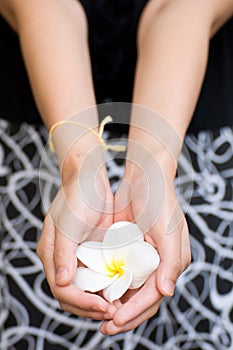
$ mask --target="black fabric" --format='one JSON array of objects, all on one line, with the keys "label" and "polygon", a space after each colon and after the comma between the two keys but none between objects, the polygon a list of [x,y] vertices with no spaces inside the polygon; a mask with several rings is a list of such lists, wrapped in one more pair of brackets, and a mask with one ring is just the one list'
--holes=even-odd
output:
[{"label": "black fabric", "polygon": [[209,59],[206,74],[198,104],[190,127],[190,131],[195,132],[206,129],[216,129],[225,125],[233,125],[233,19],[231,19],[215,36],[211,41],[210,46]]},{"label": "black fabric", "polygon": [[[192,254],[192,263],[178,280],[173,298],[165,298],[157,314],[132,331],[109,336],[105,336],[98,332],[99,322],[89,319],[84,319],[61,311],[59,304],[51,295],[41,263],[36,253],[36,248],[41,232],[46,211],[59,188],[60,178],[56,157],[45,147],[48,135],[44,126],[33,126],[26,123],[16,123],[0,119],[0,346],[1,350],[125,350],[233,350],[233,305],[232,300],[233,286],[232,282],[233,264],[233,129],[229,127],[220,129],[216,132],[210,131],[202,131],[195,136],[187,135],[185,139],[186,150],[179,159],[179,169],[175,183],[178,199],[186,215],[188,221]],[[106,151],[107,167],[109,178],[113,191],[118,188],[124,172],[124,164],[119,162],[119,154]],[[106,132],[103,137],[122,144],[116,135]],[[139,256],[142,261],[145,257]]]},{"label": "black fabric", "polygon": [[[95,90],[98,103],[109,101],[117,101],[130,102],[131,100],[136,60],[136,38],[137,24],[141,13],[147,1],[143,0],[100,0],[96,1],[88,0],[82,0],[81,2],[86,12],[89,24],[89,37]],[[232,125],[233,115],[233,101],[232,97],[233,91],[233,19],[231,19],[217,34],[212,40],[210,46],[210,54],[206,77],[194,117],[190,127],[190,132],[206,129],[214,129],[226,125]],[[30,123],[41,121],[35,105],[20,50],[19,42],[17,36],[0,16],[0,117],[11,120],[26,121]]]},{"label": "black fabric", "polygon": [[17,36],[13,30],[8,25],[0,15],[0,117],[11,120],[19,121],[38,122],[39,120],[39,114],[37,111],[32,95],[26,71],[20,49],[19,41]]},{"label": "black fabric", "polygon": [[89,25],[89,36],[90,50],[97,101],[101,102],[110,100],[124,102],[131,102],[136,60],[136,37],[138,20],[147,0],[100,0],[96,1],[88,0],[82,0],[81,2],[86,12]]}]

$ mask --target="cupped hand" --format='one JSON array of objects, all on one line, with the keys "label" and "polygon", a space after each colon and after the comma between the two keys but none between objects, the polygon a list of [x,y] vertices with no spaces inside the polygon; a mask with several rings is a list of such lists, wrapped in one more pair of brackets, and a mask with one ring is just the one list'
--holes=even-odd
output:
[{"label": "cupped hand", "polygon": [[108,180],[101,152],[97,149],[83,155],[76,152],[74,157],[68,157],[64,164],[62,171],[62,185],[55,198],[45,218],[42,234],[37,247],[37,252],[43,264],[45,273],[52,293],[64,310],[80,316],[99,320],[110,319],[115,311],[115,307],[96,294],[87,293],[77,288],[72,282],[77,266],[76,248],[79,243],[86,240],[101,240],[105,231],[113,222],[113,197]]},{"label": "cupped hand", "polygon": [[[143,150],[139,147],[137,154],[137,161],[128,159],[124,178],[115,197],[115,208],[114,221],[126,220],[137,223],[145,235],[145,240],[149,242],[157,249],[160,256],[160,263],[158,269],[153,273],[142,287],[138,290],[130,290],[119,300],[115,302],[117,310],[112,320],[104,321],[100,329],[104,334],[114,334],[127,331],[136,327],[146,320],[153,316],[158,310],[164,296],[172,296],[174,292],[176,282],[179,276],[188,266],[191,258],[188,228],[184,215],[178,203],[174,187],[175,168],[171,165],[172,163],[162,156],[155,157],[151,152]],[[145,257],[140,257],[142,264]]]}]

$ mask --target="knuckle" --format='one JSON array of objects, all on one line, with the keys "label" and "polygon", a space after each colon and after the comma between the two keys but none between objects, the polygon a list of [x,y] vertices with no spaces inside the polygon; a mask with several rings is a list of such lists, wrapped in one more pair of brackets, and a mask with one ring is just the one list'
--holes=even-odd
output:
[{"label": "knuckle", "polygon": [[177,273],[180,273],[182,270],[182,260],[180,259],[176,259],[172,260],[172,266],[175,271],[177,271]]}]

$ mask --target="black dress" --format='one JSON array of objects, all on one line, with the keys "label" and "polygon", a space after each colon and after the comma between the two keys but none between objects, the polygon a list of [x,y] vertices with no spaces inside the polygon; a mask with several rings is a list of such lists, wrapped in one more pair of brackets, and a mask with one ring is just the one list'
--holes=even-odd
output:
[{"label": "black dress", "polygon": [[[131,102],[134,73],[136,61],[136,36],[137,24],[142,10],[147,2],[146,0],[130,0],[126,1],[120,0],[100,0],[96,1],[88,0],[81,0],[86,12],[89,24],[89,36],[90,50],[97,103],[112,101]],[[233,19],[230,19],[211,41],[209,60],[206,76],[195,113],[190,128],[190,132],[206,129],[215,129],[227,125],[232,125],[233,119],[232,113],[233,107]],[[39,122],[40,118],[31,91],[19,46],[18,37],[9,27],[5,21],[0,17],[0,48],[1,52],[0,59],[0,116],[9,120],[18,121]]]},{"label": "black dress", "polygon": [[[173,298],[164,300],[157,315],[130,332],[105,338],[97,330],[100,323],[67,314],[60,310],[58,303],[50,294],[40,261],[35,252],[37,242],[41,232],[45,210],[58,188],[60,180],[56,159],[45,146],[47,141],[47,132],[41,121],[33,99],[20,51],[18,38],[1,17],[0,20],[0,226],[0,350],[73,350],[134,349],[161,350],[200,349],[223,350],[233,348],[233,289],[232,285],[233,267],[233,133],[232,129],[233,99],[233,20],[229,21],[211,41],[208,69],[199,101],[185,143],[189,156],[182,154],[179,161],[181,171],[175,184],[180,202],[184,209],[188,207],[186,215],[189,224],[192,253],[192,264],[179,278]],[[131,98],[136,57],[136,44],[135,37],[138,19],[146,1],[101,0],[97,1],[83,1],[90,26],[90,45],[95,89],[98,102],[122,101],[130,102]],[[123,164],[117,160],[108,163],[109,178],[114,189],[123,174]],[[190,198],[189,187],[182,187],[192,171],[192,193]],[[104,137],[111,137],[111,131],[106,131]]]}]

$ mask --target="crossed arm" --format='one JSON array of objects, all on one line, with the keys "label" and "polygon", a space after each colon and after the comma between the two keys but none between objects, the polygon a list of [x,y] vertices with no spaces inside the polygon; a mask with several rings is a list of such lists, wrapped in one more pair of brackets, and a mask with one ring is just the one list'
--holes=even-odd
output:
[{"label": "crossed arm", "polygon": [[[53,293],[65,310],[70,311],[81,316],[104,320],[100,330],[105,334],[112,334],[132,329],[156,312],[164,295],[172,295],[177,278],[190,262],[190,252],[187,226],[184,218],[172,228],[172,234],[167,235],[168,220],[177,206],[173,183],[176,170],[176,163],[184,136],[196,105],[205,72],[208,55],[209,40],[214,34],[233,14],[233,0],[150,0],[143,12],[138,29],[138,60],[136,69],[133,102],[157,111],[174,131],[175,139],[179,141],[172,159],[169,151],[156,141],[157,118],[151,120],[147,123],[132,112],[128,155],[133,162],[127,161],[124,178],[135,187],[133,200],[125,188],[119,188],[117,202],[112,196],[103,162],[103,156],[97,140],[91,133],[83,135],[81,130],[77,131],[81,137],[71,147],[65,136],[70,130],[57,131],[54,135],[54,142],[62,173],[64,191],[69,202],[77,210],[76,198],[79,198],[79,190],[74,184],[75,177],[79,174],[81,161],[94,146],[97,150],[97,156],[89,169],[93,175],[97,172],[108,209],[103,202],[102,213],[91,211],[79,200],[78,205],[79,216],[84,225],[80,227],[75,223],[77,230],[85,230],[91,225],[101,229],[109,226],[114,220],[137,220],[137,209],[141,194],[135,184],[143,180],[140,171],[132,164],[139,161],[140,155],[134,152],[134,140],[142,144],[142,150],[146,148],[150,150],[153,158],[157,161],[164,174],[166,186],[166,199],[163,211],[155,225],[151,226],[146,238],[158,248],[161,258],[161,263],[156,275],[152,275],[143,288],[135,293],[129,293],[114,305],[110,305],[99,296],[77,291],[71,283],[76,266],[75,250],[76,244],[65,237],[47,215],[38,248],[38,253],[44,265],[47,278]],[[83,9],[77,0],[0,0],[0,12],[19,35],[22,50],[34,95],[43,120],[48,128],[59,120],[63,120],[95,104],[95,100],[87,41],[87,25]],[[59,194],[52,209],[52,217],[58,217],[66,206],[64,199]],[[79,121],[93,127],[97,127],[97,112],[87,116],[80,112]],[[156,196],[157,187],[152,184],[150,161],[144,162],[140,160],[140,165],[151,181],[149,190]],[[144,219],[149,218],[153,208],[146,207]],[[94,175],[91,184],[95,187]],[[125,201],[129,204],[123,209]],[[133,125],[143,126],[136,129]],[[87,223],[87,216],[92,221]]]}]

